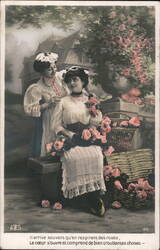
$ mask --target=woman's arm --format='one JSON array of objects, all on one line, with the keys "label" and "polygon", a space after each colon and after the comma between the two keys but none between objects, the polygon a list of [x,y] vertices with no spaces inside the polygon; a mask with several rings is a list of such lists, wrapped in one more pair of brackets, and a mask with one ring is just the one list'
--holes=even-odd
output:
[{"label": "woman's arm", "polygon": [[24,110],[27,115],[34,117],[40,117],[41,113],[41,108],[40,103],[41,97],[41,93],[39,89],[37,84],[32,84],[26,91],[24,98]]},{"label": "woman's arm", "polygon": [[74,133],[66,129],[64,125],[63,118],[63,108],[64,110],[63,104],[64,106],[63,102],[63,98],[57,105],[55,108],[55,109],[52,115],[51,122],[51,131],[57,135],[60,135],[61,134],[69,138],[73,138],[71,137],[75,134]]}]

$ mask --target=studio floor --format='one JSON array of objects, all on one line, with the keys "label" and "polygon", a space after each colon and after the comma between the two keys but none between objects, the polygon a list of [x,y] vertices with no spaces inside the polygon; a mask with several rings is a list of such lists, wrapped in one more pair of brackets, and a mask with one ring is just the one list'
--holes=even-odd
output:
[{"label": "studio floor", "polygon": [[5,227],[4,225],[5,232],[10,232],[41,233],[154,233],[154,211],[149,210],[145,210],[133,212],[123,208],[119,209],[110,209],[106,211],[105,217],[101,218],[95,216],[82,210],[71,208],[65,208],[59,211],[52,210],[51,208],[42,208],[38,206],[38,202],[39,192],[34,182],[28,177],[17,177],[9,177],[5,179]]}]

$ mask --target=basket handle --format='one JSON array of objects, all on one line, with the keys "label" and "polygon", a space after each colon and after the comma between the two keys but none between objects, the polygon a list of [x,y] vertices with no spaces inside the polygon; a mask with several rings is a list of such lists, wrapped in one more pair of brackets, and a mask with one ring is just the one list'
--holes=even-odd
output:
[{"label": "basket handle", "polygon": [[132,118],[130,116],[125,113],[121,112],[108,112],[107,115],[112,114],[120,114],[124,115],[128,118]]}]

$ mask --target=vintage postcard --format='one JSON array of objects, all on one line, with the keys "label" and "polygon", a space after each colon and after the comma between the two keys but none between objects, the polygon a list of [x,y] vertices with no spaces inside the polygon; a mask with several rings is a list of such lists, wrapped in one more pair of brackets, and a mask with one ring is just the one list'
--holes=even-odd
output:
[{"label": "vintage postcard", "polygon": [[1,231],[0,236],[0,243],[1,249],[117,249],[159,250],[159,244],[159,97],[159,88],[160,78],[159,74],[160,18],[160,6],[159,1],[6,1],[2,0],[1,5],[1,52],[0,119],[1,137],[0,154],[1,164],[0,179],[1,183],[0,210]]}]

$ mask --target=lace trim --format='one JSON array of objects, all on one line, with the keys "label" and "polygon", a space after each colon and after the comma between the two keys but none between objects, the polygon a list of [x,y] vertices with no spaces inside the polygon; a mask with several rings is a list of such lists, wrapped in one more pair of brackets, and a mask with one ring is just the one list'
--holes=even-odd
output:
[{"label": "lace trim", "polygon": [[[63,179],[62,188],[63,194],[65,198],[69,198],[70,199],[74,197],[79,196],[86,193],[91,192],[98,190],[106,191],[106,189],[103,177],[99,176],[101,175],[97,175],[90,177],[82,177],[76,182],[75,182],[68,184],[67,182],[65,170],[63,170]],[[91,183],[91,178],[92,178],[92,182]],[[89,180],[90,182],[88,182]]]}]

